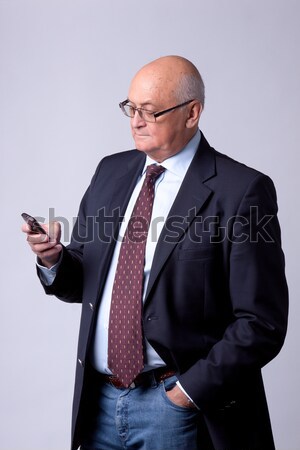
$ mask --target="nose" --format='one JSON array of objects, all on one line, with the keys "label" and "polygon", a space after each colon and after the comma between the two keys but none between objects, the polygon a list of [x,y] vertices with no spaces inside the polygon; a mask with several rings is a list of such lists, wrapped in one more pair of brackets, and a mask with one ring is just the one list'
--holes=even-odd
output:
[{"label": "nose", "polygon": [[141,127],[146,125],[146,124],[145,120],[141,117],[139,111],[135,110],[134,116],[135,117],[131,118],[131,123],[132,127],[136,128]]}]

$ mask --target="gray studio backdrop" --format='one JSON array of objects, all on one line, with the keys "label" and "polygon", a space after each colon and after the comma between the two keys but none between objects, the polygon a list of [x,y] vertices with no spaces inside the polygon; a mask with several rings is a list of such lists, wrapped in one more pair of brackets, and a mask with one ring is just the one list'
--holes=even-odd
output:
[{"label": "gray studio backdrop", "polygon": [[263,370],[276,442],[277,450],[300,450],[299,403],[299,280],[298,267],[299,242],[297,229],[299,225],[299,92],[300,74],[299,59],[300,29],[299,24],[300,2],[295,0],[153,0],[147,3],[136,0],[0,0],[0,89],[1,205],[0,216],[1,238],[1,319],[0,450],[66,450],[69,446],[71,407],[80,306],[67,304],[45,296],[35,276],[34,259],[20,230],[21,222],[20,213],[26,211],[42,218],[61,217],[63,221],[63,241],[68,242],[73,217],[77,214],[79,202],[99,160],[105,155],[131,148],[133,144],[129,130],[129,122],[120,112],[117,103],[125,98],[131,77],[139,67],[150,60],[165,54],[179,54],[191,59],[200,69],[206,84],[207,103],[200,125],[210,143],[218,149],[270,175],[276,184],[291,297],[290,325],[285,347],[277,358]]}]

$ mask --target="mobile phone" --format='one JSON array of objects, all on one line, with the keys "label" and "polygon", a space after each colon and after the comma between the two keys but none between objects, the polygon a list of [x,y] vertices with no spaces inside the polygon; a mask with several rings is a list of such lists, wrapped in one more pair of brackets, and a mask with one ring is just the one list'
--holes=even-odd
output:
[{"label": "mobile phone", "polygon": [[21,216],[30,227],[32,232],[38,234],[38,233],[47,235],[49,238],[49,236],[42,226],[39,223],[34,217],[26,213],[22,213]]}]

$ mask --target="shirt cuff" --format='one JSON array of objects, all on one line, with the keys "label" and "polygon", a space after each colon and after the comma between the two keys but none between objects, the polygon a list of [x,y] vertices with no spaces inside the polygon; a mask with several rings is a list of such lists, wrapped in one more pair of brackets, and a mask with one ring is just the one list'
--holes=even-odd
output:
[{"label": "shirt cuff", "polygon": [[61,253],[59,261],[54,265],[52,267],[48,268],[40,264],[39,263],[37,258],[36,264],[38,268],[40,273],[40,277],[43,283],[47,286],[48,286],[52,285],[55,279],[57,272],[58,269],[62,259],[62,255]]},{"label": "shirt cuff", "polygon": [[201,409],[194,403],[194,402],[191,398],[186,392],[181,385],[179,381],[176,381],[177,386],[178,386],[185,395],[194,406],[199,410]]}]

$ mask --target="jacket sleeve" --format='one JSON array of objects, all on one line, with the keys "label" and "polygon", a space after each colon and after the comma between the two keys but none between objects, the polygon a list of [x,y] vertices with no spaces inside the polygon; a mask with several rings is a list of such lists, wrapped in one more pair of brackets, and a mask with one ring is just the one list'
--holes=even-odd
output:
[{"label": "jacket sleeve", "polygon": [[211,349],[205,359],[199,360],[186,372],[179,377],[179,381],[188,394],[200,408],[204,409],[220,402],[228,392],[246,380],[249,374],[256,372],[276,356],[283,344],[286,332],[288,309],[288,294],[284,270],[284,257],[281,247],[280,229],[277,217],[277,206],[275,189],[271,180],[260,173],[251,182],[241,200],[236,216],[228,222],[227,237],[230,241],[230,247],[228,285],[233,319],[226,329],[222,337]]},{"label": "jacket sleeve", "polygon": [[88,235],[86,218],[88,214],[88,206],[91,193],[103,162],[100,162],[88,188],[85,193],[81,201],[77,218],[73,230],[70,244],[67,247],[63,246],[62,255],[62,259],[57,271],[56,277],[51,285],[46,285],[40,277],[39,269],[37,267],[37,272],[46,294],[50,295],[54,295],[63,301],[73,303],[77,302],[78,303],[82,302],[83,282],[83,270],[82,265],[84,254],[84,250],[85,242],[91,238]]}]

